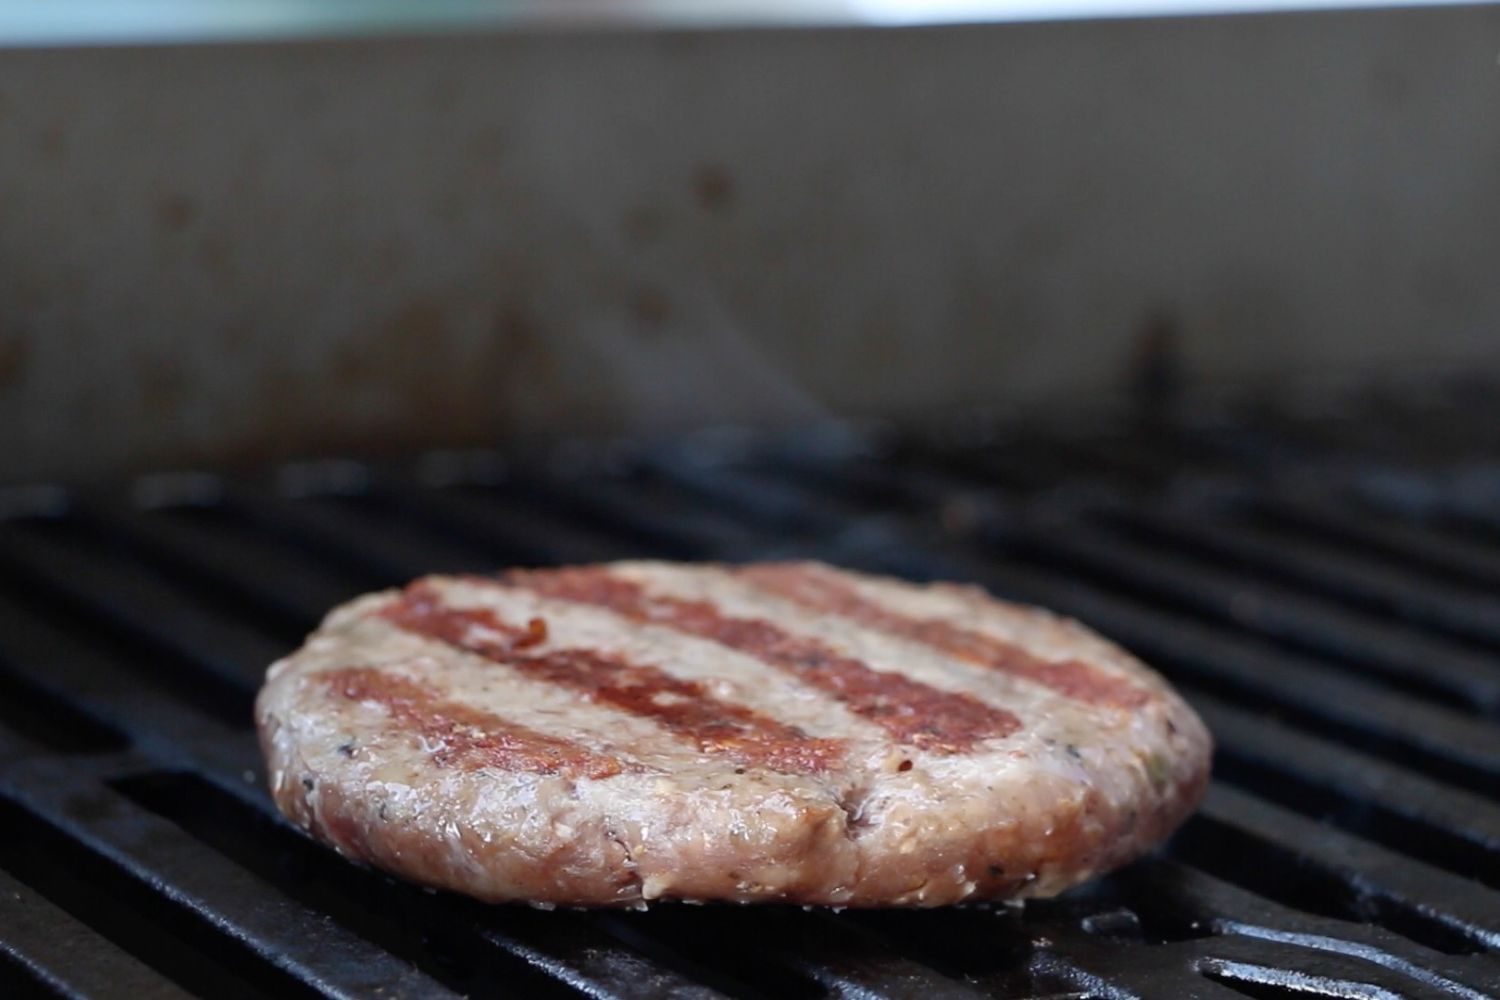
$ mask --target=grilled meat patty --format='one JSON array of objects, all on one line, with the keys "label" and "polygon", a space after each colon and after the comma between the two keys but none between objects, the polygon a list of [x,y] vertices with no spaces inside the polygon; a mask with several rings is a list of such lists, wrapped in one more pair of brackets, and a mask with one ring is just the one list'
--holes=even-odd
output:
[{"label": "grilled meat patty", "polygon": [[338,607],[299,651],[272,666],[256,708],[274,799],[292,821],[346,855],[416,881],[493,901],[623,907],[657,899],[875,906],[932,906],[973,900],[1051,895],[1136,857],[1159,842],[1193,810],[1208,778],[1211,742],[1200,720],[1156,673],[1077,623],[956,585],[919,586],[808,563],[734,566],[632,562],[472,577],[431,577]]}]

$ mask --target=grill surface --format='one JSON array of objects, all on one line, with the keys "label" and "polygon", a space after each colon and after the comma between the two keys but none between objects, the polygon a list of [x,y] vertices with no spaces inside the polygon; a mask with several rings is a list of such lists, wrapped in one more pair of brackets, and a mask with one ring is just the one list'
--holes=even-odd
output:
[{"label": "grill surface", "polygon": [[[659,446],[561,449],[508,467],[492,454],[435,455],[403,468],[328,462],[291,466],[259,480],[160,475],[105,494],[11,489],[0,528],[0,996],[586,996],[1486,997],[1500,992],[1500,467],[1500,422],[1459,396],[1294,420],[1267,414],[1153,422],[1124,432],[1016,433],[976,417],[913,436],[844,426],[788,438],[723,433]],[[935,912],[851,913],[659,906],[648,912],[599,914],[488,907],[413,888],[343,862],[283,825],[266,795],[249,709],[262,672],[338,600],[426,572],[633,556],[730,559],[809,555],[872,571],[964,579],[1081,617],[1163,669],[1203,713],[1220,742],[1215,783],[1202,810],[1161,853],[1056,902]]]}]

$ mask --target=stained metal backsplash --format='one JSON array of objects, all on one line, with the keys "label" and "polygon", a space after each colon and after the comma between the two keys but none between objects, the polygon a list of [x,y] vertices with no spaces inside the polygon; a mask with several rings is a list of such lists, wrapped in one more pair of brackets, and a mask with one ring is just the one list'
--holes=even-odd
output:
[{"label": "stained metal backsplash", "polygon": [[975,402],[1082,404],[1123,384],[1228,383],[1500,364],[1500,6],[889,28],[504,30],[258,43],[11,48],[0,53],[0,480],[91,477],[127,470],[336,451],[357,453],[492,441],[517,436],[854,413],[910,414]]}]

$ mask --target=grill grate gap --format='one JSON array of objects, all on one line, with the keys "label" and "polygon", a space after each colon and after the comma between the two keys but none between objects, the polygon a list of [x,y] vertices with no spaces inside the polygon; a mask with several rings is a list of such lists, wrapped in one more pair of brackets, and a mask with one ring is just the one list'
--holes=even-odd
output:
[{"label": "grill grate gap", "polygon": [[90,928],[193,993],[228,1000],[263,1000],[317,996],[315,992],[295,979],[255,958],[52,828],[10,800],[0,796],[0,868],[40,894]]},{"label": "grill grate gap", "polygon": [[105,723],[90,716],[66,699],[5,668],[0,668],[0,726],[51,750],[67,753],[105,753],[124,749],[129,741],[122,733]]},{"label": "grill grate gap", "polygon": [[0,944],[0,997],[4,997],[8,1000],[56,1000],[67,995],[51,988],[29,968],[13,955],[9,953]]},{"label": "grill grate gap", "polygon": [[1170,845],[1172,855],[1226,882],[1289,907],[1320,916],[1360,923],[1373,923],[1441,952],[1457,955],[1471,954],[1480,950],[1475,943],[1434,918],[1360,893],[1358,889],[1338,876],[1276,844],[1265,842],[1251,833],[1208,816],[1198,815],[1179,831]]},{"label": "grill grate gap", "polygon": [[116,781],[111,786],[133,801],[167,820],[293,898],[328,915],[343,926],[416,966],[419,970],[460,993],[481,992],[494,983],[504,982],[528,996],[575,998],[576,992],[486,942],[466,917],[467,901],[432,893],[351,864],[194,774],[160,772]]}]

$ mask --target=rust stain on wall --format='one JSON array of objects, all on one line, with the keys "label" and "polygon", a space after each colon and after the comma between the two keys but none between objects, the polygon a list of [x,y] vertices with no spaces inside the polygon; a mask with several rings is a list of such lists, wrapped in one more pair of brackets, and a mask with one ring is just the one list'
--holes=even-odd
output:
[{"label": "rust stain on wall", "polygon": [[711,162],[701,164],[694,170],[692,186],[695,196],[699,204],[704,210],[717,214],[723,214],[731,209],[735,200],[736,188],[734,177],[725,165]]}]

